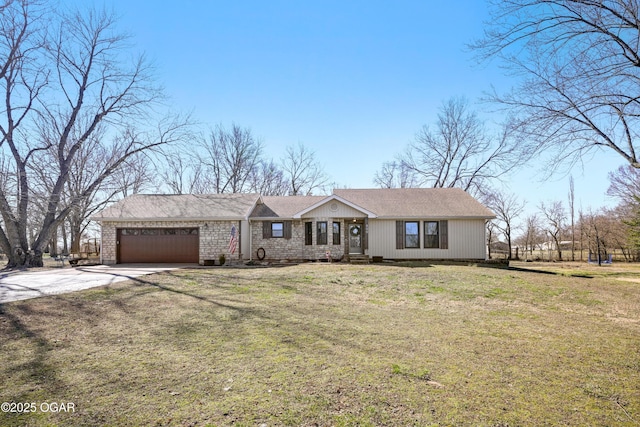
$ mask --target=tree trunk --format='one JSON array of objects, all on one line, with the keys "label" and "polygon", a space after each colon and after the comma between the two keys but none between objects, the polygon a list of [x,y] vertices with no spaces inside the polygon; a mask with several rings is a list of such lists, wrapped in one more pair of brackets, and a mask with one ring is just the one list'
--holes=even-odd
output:
[{"label": "tree trunk", "polygon": [[58,255],[58,232],[57,227],[52,234],[51,238],[49,241],[49,253],[51,257],[57,257]]},{"label": "tree trunk", "polygon": [[63,221],[60,226],[62,235],[63,243],[63,247],[62,252],[64,255],[68,255],[69,251],[68,238],[66,230],[65,222]]},{"label": "tree trunk", "polygon": [[79,253],[81,244],[81,235],[82,233],[80,224],[72,221],[70,233],[71,233],[71,253]]},{"label": "tree trunk", "polygon": [[558,257],[558,261],[562,261],[562,251],[560,243],[556,239],[556,245]]},{"label": "tree trunk", "polygon": [[18,269],[34,267],[43,267],[43,250],[24,250],[21,248],[16,248],[11,255],[8,255],[8,260],[7,264],[5,268],[18,268]]}]

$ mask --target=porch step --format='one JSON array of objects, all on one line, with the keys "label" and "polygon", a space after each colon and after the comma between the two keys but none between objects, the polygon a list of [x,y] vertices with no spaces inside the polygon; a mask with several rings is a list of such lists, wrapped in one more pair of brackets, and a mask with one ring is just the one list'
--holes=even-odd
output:
[{"label": "porch step", "polygon": [[352,264],[367,264],[371,261],[370,260],[368,255],[349,255],[349,262]]}]

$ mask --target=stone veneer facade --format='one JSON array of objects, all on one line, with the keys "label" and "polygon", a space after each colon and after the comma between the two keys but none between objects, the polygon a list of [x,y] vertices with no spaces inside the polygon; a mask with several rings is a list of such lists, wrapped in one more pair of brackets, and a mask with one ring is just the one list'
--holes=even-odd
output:
[{"label": "stone veneer facade", "polygon": [[[117,263],[117,248],[116,244],[117,234],[117,229],[126,228],[192,228],[197,227],[199,230],[199,263],[203,264],[205,259],[212,259],[217,261],[219,254],[224,254],[227,258],[229,257],[228,250],[231,226],[235,224],[238,231],[240,231],[240,221],[133,221],[113,222],[105,221],[102,225],[102,263],[109,265]],[[240,243],[242,236],[238,236],[238,240],[236,252],[231,258],[237,260],[242,258]]]},{"label": "stone veneer facade", "polygon": [[[345,221],[339,218],[308,218],[299,220],[292,220],[292,231],[290,239],[283,238],[263,238],[263,220],[253,219],[250,224],[251,232],[252,259],[257,260],[257,252],[259,248],[263,248],[265,252],[265,260],[313,260],[326,259],[326,253],[330,250],[331,258],[335,260],[341,259],[344,256],[346,244]],[[327,245],[316,245],[317,222],[327,222],[328,228]],[[339,245],[334,245],[333,242],[332,222],[340,222],[341,238]],[[312,222],[312,245],[305,245],[305,223]]]}]

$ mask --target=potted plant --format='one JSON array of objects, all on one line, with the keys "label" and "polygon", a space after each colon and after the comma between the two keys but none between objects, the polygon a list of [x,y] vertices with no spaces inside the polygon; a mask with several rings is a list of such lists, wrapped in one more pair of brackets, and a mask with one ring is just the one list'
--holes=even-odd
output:
[{"label": "potted plant", "polygon": [[221,266],[225,265],[226,260],[226,256],[224,254],[220,254],[218,258],[219,262]]}]

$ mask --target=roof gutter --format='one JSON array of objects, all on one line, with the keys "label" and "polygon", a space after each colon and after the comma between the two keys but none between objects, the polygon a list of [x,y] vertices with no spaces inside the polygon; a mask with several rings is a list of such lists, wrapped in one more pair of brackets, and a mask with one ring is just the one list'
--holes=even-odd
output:
[{"label": "roof gutter", "polygon": [[237,221],[248,220],[247,216],[228,216],[226,217],[152,217],[138,218],[130,217],[132,218],[110,217],[89,217],[93,221],[104,222],[175,222],[179,221],[184,222],[192,221],[192,222],[215,221]]}]

